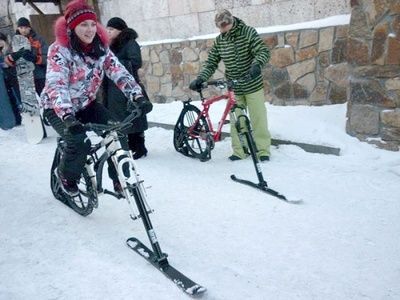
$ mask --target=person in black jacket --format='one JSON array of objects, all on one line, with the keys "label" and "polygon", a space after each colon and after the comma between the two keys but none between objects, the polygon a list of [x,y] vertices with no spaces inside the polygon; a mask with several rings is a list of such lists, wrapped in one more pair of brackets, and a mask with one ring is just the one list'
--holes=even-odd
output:
[{"label": "person in black jacket", "polygon": [[[138,75],[138,70],[142,65],[142,60],[140,47],[136,41],[138,35],[135,30],[129,28],[123,19],[116,17],[109,19],[107,26],[107,30],[110,40],[110,48],[114,53],[118,59],[133,76],[142,88],[143,95],[148,99],[148,97]],[[106,79],[103,86],[104,96],[103,100],[105,105],[115,116],[118,120],[122,120],[129,114],[127,111],[127,100],[123,94],[111,80]],[[148,151],[145,146],[145,140],[144,131],[147,130],[148,126],[146,115],[145,115],[133,121],[133,126],[128,132],[128,141],[130,150],[133,152],[133,158],[136,159],[146,156]],[[125,101],[121,101],[121,99],[125,99]]]},{"label": "person in black jacket", "polygon": [[3,68],[5,84],[15,118],[17,126],[21,124],[21,117],[19,105],[20,103],[20,94],[18,81],[15,67],[11,67],[7,65],[5,61],[4,61],[6,57],[11,51],[10,45],[7,40],[7,36],[0,32],[0,63],[2,70]]}]

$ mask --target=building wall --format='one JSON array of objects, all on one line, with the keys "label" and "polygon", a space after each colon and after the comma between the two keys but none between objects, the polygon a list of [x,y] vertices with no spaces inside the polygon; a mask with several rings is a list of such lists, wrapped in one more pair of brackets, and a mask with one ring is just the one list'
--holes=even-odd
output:
[{"label": "building wall", "polygon": [[138,32],[140,41],[151,41],[175,38],[185,38],[218,32],[213,22],[216,9],[227,8],[236,16],[246,21],[250,26],[259,27],[265,27],[273,25],[280,25],[291,24],[319,19],[330,16],[350,13],[350,5],[348,0],[222,0],[98,0],[102,23],[106,23],[109,18],[116,16],[123,18],[128,24]]},{"label": "building wall", "polygon": [[[284,25],[324,18],[330,16],[350,13],[350,5],[348,0],[223,0],[96,0],[89,1],[97,4],[100,13],[100,19],[104,24],[112,17],[117,16],[121,17],[133,28],[139,33],[139,42],[152,41],[175,38],[179,39],[218,32],[213,21],[216,10],[223,8],[231,10],[234,15],[244,20],[250,25],[256,27],[265,27],[273,25]],[[9,1],[12,21],[14,24],[18,18],[38,14],[30,5]],[[59,14],[59,7],[51,3],[35,3],[45,14]],[[6,18],[8,1],[0,1],[0,30]],[[69,1],[62,0],[63,6]]]}]

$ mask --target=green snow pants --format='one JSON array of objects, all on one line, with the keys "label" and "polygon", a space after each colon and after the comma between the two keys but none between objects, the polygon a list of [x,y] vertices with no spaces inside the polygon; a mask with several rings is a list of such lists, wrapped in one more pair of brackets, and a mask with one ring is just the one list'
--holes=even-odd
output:
[{"label": "green snow pants", "polygon": [[[241,96],[236,96],[236,101],[239,106],[246,107],[250,120],[253,132],[253,136],[257,149],[257,156],[270,156],[271,137],[268,129],[267,114],[264,98],[264,89],[260,89],[259,91],[249,94]],[[238,135],[234,122],[234,116],[230,115],[231,124],[230,129],[233,154],[243,159],[249,155],[244,152],[243,147]],[[246,138],[243,135],[242,139],[245,146],[248,149]],[[236,116],[241,113],[240,108],[235,110]]]}]

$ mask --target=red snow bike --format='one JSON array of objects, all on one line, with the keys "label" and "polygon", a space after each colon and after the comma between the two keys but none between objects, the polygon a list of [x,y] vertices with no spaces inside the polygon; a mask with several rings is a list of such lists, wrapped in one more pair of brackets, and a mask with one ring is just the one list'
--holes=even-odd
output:
[{"label": "red snow bike", "polygon": [[[238,80],[216,80],[203,83],[201,87],[198,91],[202,102],[202,110],[192,104],[190,99],[182,103],[184,105],[174,129],[174,146],[177,151],[185,155],[200,159],[202,162],[211,159],[211,151],[214,147],[216,142],[221,140],[223,126],[228,123],[227,118],[228,114],[232,112],[231,116],[235,119],[230,122],[236,122],[238,117],[236,108],[240,108],[236,103],[234,92],[234,86],[241,81]],[[225,108],[215,130],[209,114],[210,107],[215,103],[227,99]],[[204,98],[202,90],[210,86],[215,86],[221,89],[227,88],[227,91],[221,95]],[[240,115],[244,115],[242,112]]]},{"label": "red snow bike", "polygon": [[[252,133],[251,123],[243,108],[236,103],[234,92],[235,84],[247,82],[250,78],[248,76],[239,80],[215,80],[206,82],[202,84],[198,91],[200,95],[202,110],[190,103],[191,99],[183,102],[183,108],[178,118],[174,131],[173,143],[176,150],[183,155],[199,159],[204,162],[211,159],[211,151],[214,147],[216,142],[221,141],[222,128],[227,122],[226,118],[230,112],[231,117],[230,122],[234,123],[240,139],[244,152],[251,155],[259,182],[255,183],[248,180],[238,178],[234,175],[231,175],[231,179],[235,181],[258,189],[282,200],[286,202],[298,204],[302,200],[289,200],[283,195],[274,190],[269,188],[263,177],[261,170],[260,162],[256,154],[257,150],[255,142]],[[219,122],[215,131],[209,113],[210,107],[217,102],[227,99],[226,105]],[[215,86],[221,89],[227,89],[227,91],[221,95],[204,98],[202,90],[210,86]]]}]

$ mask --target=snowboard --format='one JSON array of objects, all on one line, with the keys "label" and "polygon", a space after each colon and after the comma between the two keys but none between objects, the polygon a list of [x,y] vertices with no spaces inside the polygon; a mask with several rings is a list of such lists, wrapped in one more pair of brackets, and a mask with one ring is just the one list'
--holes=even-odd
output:
[{"label": "snowboard", "polygon": [[10,129],[14,127],[16,125],[16,121],[14,113],[12,109],[11,103],[7,93],[7,89],[6,89],[2,67],[0,67],[0,128],[4,130]]},{"label": "snowboard", "polygon": [[[39,106],[38,95],[36,94],[34,82],[33,71],[35,67],[33,63],[21,57],[16,62],[16,68],[20,91],[21,96],[22,108],[21,117],[22,115],[22,123],[25,129],[27,140],[30,144],[38,144],[45,136],[45,131],[43,122],[41,118]],[[27,50],[31,50],[31,46],[29,40],[25,37],[21,35],[15,35],[12,40],[12,47],[14,52],[16,52],[23,48]]]}]

